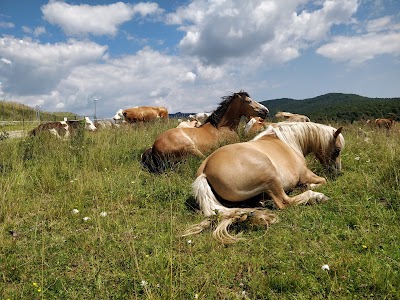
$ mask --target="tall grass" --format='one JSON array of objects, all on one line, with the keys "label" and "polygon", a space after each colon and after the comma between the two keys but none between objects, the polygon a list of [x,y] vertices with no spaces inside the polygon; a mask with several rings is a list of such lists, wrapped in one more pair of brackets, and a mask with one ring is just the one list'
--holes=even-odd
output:
[{"label": "tall grass", "polygon": [[[190,187],[201,159],[192,158],[162,175],[150,174],[142,169],[139,162],[140,155],[154,140],[159,133],[175,125],[172,120],[168,123],[149,124],[79,134],[69,141],[60,141],[48,136],[18,140],[5,139],[0,141],[0,299],[369,299],[398,299],[400,295],[399,201],[400,197],[400,135],[397,131],[388,136],[383,132],[368,129],[368,140],[361,136],[356,126],[346,124],[344,132],[346,147],[343,154],[343,175],[319,189],[331,198],[327,203],[310,206],[299,206],[276,212],[281,220],[266,231],[262,228],[240,228],[246,240],[230,246],[224,246],[213,240],[209,232],[186,238],[179,237],[186,227],[205,218],[193,210]],[[313,158],[309,158],[309,164],[319,175],[323,172]],[[329,264],[330,271],[320,269],[323,264]]]}]

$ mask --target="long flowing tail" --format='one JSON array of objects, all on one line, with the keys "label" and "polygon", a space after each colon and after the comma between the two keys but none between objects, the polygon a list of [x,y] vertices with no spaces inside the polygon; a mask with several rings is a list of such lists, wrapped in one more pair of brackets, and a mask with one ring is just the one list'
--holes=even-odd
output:
[{"label": "long flowing tail", "polygon": [[222,205],[218,200],[212,190],[208,182],[205,174],[200,174],[196,179],[192,185],[193,193],[202,211],[208,218],[200,223],[191,226],[184,232],[182,236],[186,236],[200,233],[205,229],[211,227],[215,222],[217,225],[213,233],[213,237],[224,244],[229,244],[234,243],[242,239],[239,235],[231,235],[228,231],[229,226],[235,223],[247,221],[252,224],[268,226],[278,221],[277,216],[264,209],[248,208],[229,208]]}]

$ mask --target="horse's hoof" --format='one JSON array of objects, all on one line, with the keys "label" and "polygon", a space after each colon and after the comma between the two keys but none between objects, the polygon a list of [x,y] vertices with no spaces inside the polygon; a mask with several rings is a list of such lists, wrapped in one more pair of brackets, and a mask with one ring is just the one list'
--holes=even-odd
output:
[{"label": "horse's hoof", "polygon": [[322,203],[320,202],[325,202],[329,200],[329,197],[325,196],[324,194],[320,193],[320,194],[316,196],[316,198],[317,202]]}]

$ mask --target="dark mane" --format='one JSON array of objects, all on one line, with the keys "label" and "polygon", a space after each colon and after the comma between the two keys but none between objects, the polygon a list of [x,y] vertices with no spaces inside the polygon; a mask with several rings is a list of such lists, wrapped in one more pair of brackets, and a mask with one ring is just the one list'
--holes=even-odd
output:
[{"label": "dark mane", "polygon": [[250,97],[248,93],[243,91],[241,91],[237,93],[233,93],[230,95],[221,97],[222,100],[219,105],[217,109],[205,120],[204,124],[209,123],[211,123],[215,128],[219,124],[225,112],[229,106],[235,95],[239,95],[240,97],[247,96],[245,97]]}]

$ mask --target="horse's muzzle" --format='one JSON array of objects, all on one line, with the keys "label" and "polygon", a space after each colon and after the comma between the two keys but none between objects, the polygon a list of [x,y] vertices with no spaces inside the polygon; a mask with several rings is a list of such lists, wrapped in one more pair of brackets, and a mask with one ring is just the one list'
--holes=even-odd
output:
[{"label": "horse's muzzle", "polygon": [[260,117],[264,119],[264,118],[269,116],[269,110],[267,108],[263,108],[259,110],[258,115]]}]

